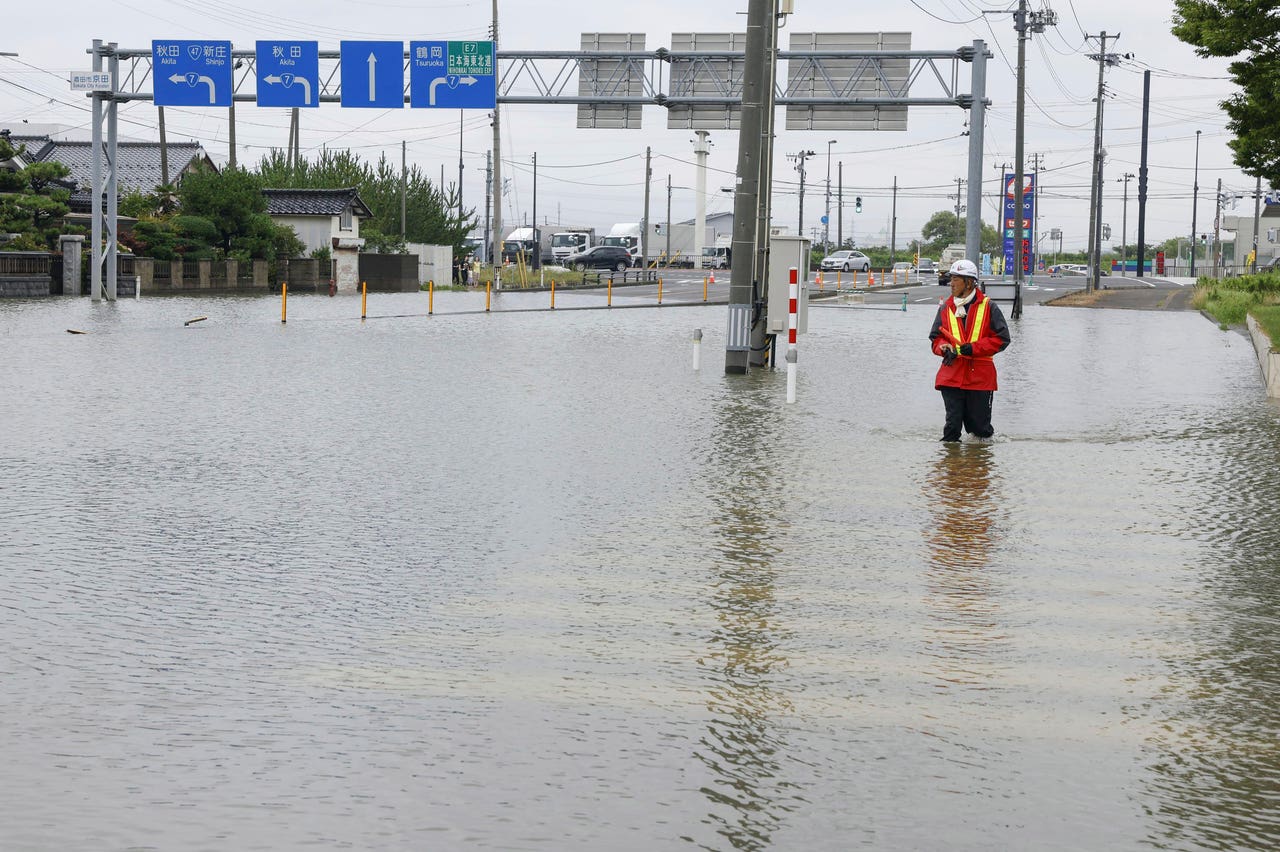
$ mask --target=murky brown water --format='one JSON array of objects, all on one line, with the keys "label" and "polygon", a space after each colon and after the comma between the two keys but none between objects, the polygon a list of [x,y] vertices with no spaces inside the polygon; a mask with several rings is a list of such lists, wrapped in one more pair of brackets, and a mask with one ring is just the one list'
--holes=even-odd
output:
[{"label": "murky brown water", "polygon": [[[1280,844],[1280,507],[1280,407],[1266,399],[1249,342],[1195,315],[1028,308],[1001,360],[994,445],[940,446],[942,411],[925,338],[933,312],[814,309],[801,349],[799,403],[786,407],[784,373],[722,376],[724,308],[444,316],[483,303],[475,294],[437,294],[434,318],[417,295],[370,297],[371,321],[358,322],[358,299],[292,298],[285,328],[273,299],[0,302],[0,496],[0,750],[0,848],[28,850],[171,849],[1270,849]],[[703,371],[691,372],[689,337],[704,328]],[[595,298],[567,293],[564,308]]]}]

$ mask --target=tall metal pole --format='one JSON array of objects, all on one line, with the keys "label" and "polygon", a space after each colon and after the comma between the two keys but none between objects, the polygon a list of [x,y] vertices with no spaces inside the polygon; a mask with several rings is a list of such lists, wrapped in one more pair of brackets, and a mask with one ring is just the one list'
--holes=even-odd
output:
[{"label": "tall metal pole", "polygon": [[[765,126],[765,104],[769,101],[767,65],[773,65],[773,54],[766,55],[776,23],[774,11],[775,0],[748,0],[736,177],[732,258],[739,261],[753,256],[755,252],[762,152],[765,147],[761,132]],[[734,262],[730,277],[725,373],[730,374],[747,374],[754,322],[751,317],[754,285],[752,263]]]},{"label": "tall metal pole", "polygon": [[1194,278],[1196,274],[1197,222],[1198,196],[1198,155],[1201,130],[1196,130],[1195,161],[1193,181],[1193,206],[1191,226],[1191,243],[1190,276]]},{"label": "tall metal pole", "polygon": [[[96,91],[91,94],[91,146],[92,150],[91,171],[93,190],[91,201],[91,301],[96,302],[102,299],[102,225],[103,213],[102,124],[103,106],[108,94]],[[94,38],[92,50],[92,71],[101,72],[103,68],[103,41]]]},{"label": "tall metal pole", "polygon": [[482,252],[482,263],[492,263],[495,256],[494,251],[494,236],[491,230],[492,170],[492,151],[486,151],[486,181],[485,204],[485,222]]},{"label": "tall metal pole", "polygon": [[[501,277],[495,272],[501,266],[501,239],[502,221],[501,206],[502,198],[500,108],[495,101],[492,125],[493,131],[492,160],[493,224],[493,253],[495,271],[494,280],[494,288],[501,291]],[[500,91],[500,66],[498,62],[499,25],[498,10],[498,0],[492,0],[492,40],[494,44],[494,64],[495,86]]]},{"label": "tall metal pole", "polygon": [[463,186],[464,172],[463,149],[463,141],[464,121],[465,111],[459,110],[459,144],[458,177],[457,207],[459,223],[461,223],[464,215],[463,208]]},{"label": "tall metal pole", "polygon": [[405,140],[402,140],[402,168],[401,191],[401,207],[400,211],[401,239],[402,244],[407,240],[407,229],[406,225],[407,217],[407,144]]},{"label": "tall metal pole", "polygon": [[1144,277],[1146,248],[1145,241],[1145,223],[1148,173],[1147,164],[1151,73],[1148,69],[1144,74],[1140,164],[1138,176],[1137,272],[1137,277]]},{"label": "tall metal pole", "polygon": [[804,212],[806,161],[806,152],[802,151],[797,155],[797,168],[800,174],[799,191],[799,208],[797,233],[803,237]]},{"label": "tall metal pole", "polygon": [[[117,120],[118,104],[113,95],[107,106],[107,144],[106,215],[105,225],[106,253],[106,296],[109,301],[117,300],[118,276],[118,243],[119,231],[118,208],[118,182],[119,174],[118,151],[118,125]],[[110,50],[108,65],[114,94],[119,83],[119,57],[116,49],[117,43],[109,43]]]},{"label": "tall metal pole", "polygon": [[169,171],[167,147],[167,141],[164,112],[164,106],[157,107],[158,117],[158,127],[160,143],[160,163],[162,183],[165,187],[169,185]]},{"label": "tall metal pole", "polygon": [[780,2],[770,2],[771,13],[766,16],[764,65],[761,75],[758,172],[754,235],[754,249],[750,255],[752,264],[750,279],[755,301],[751,318],[749,363],[753,366],[763,366],[766,362],[766,347],[767,325],[763,320],[767,289],[767,280],[771,247],[772,195],[773,191],[775,107],[778,40],[780,16],[776,13]]},{"label": "tall metal pole", "polygon": [[535,269],[541,269],[541,236],[537,218],[537,152],[532,153],[533,181],[532,222],[533,233],[539,238],[535,240],[536,246],[534,253],[534,257],[530,261]]},{"label": "tall metal pole", "polygon": [[[1124,189],[1123,187],[1122,215],[1122,242],[1121,275],[1124,278],[1127,274],[1127,189],[1129,180],[1135,176],[1131,173],[1125,172],[1122,178]],[[1141,269],[1138,269],[1137,277],[1142,277],[1141,273]]]},{"label": "tall metal pole", "polygon": [[[985,88],[987,49],[984,41],[979,39],[973,41],[972,74],[971,92],[973,99],[970,109],[969,134],[968,191],[965,243],[967,257],[975,260],[981,255],[981,240],[982,180],[985,121]],[[1002,213],[1002,203],[997,203],[997,219]],[[1000,188],[1000,199],[1003,195],[1003,187]]]},{"label": "tall metal pole", "polygon": [[237,168],[236,141],[236,121],[234,91],[228,112],[229,122],[229,134],[228,138],[229,150],[228,166],[232,169]]}]

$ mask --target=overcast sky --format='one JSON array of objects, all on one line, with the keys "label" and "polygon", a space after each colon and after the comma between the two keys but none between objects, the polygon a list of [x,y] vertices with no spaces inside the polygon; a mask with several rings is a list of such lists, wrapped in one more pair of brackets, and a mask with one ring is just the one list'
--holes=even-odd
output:
[{"label": "overcast sky", "polygon": [[[1172,4],[1159,0],[1119,4],[1102,0],[1062,0],[1052,6],[1059,22],[1027,45],[1026,153],[1044,158],[1039,229],[1062,228],[1067,249],[1084,246],[1097,72],[1097,42],[1083,36],[1121,33],[1107,50],[1134,56],[1107,71],[1105,146],[1109,153],[1104,220],[1121,243],[1123,173],[1139,171],[1142,69],[1153,68],[1148,241],[1190,233],[1197,129],[1200,133],[1198,230],[1211,230],[1217,181],[1236,193],[1252,192],[1254,182],[1233,166],[1220,101],[1233,92],[1223,61],[1201,59],[1169,33]],[[68,73],[91,68],[86,52],[95,37],[128,48],[150,49],[152,39],[222,39],[249,50],[257,39],[317,40],[321,49],[337,49],[341,40],[486,39],[491,22],[491,2],[240,2],[192,0],[59,0],[55,16],[25,15],[0,35],[0,51],[17,52],[17,58],[0,57],[0,126],[55,123],[88,130],[88,100],[69,91]],[[533,201],[532,154],[538,153],[538,218],[601,226],[642,217],[644,146],[654,151],[651,220],[665,219],[667,176],[672,176],[672,219],[694,216],[693,132],[667,129],[662,107],[645,107],[643,131],[578,130],[573,106],[503,106],[503,169],[514,180],[503,206],[506,225],[529,218]],[[785,155],[812,148],[806,181],[805,231],[817,224],[825,206],[828,149],[834,197],[838,163],[843,163],[846,232],[863,244],[887,243],[893,179],[898,178],[898,244],[904,247],[934,211],[955,208],[956,180],[967,172],[966,112],[954,107],[912,108],[906,132],[779,132],[775,153],[775,224],[797,226],[798,175]],[[995,54],[988,64],[983,221],[994,222],[999,163],[1012,162],[1014,151],[1016,38],[1007,2],[984,6],[974,0],[885,0],[873,4],[831,0],[797,0],[780,40],[785,48],[789,32],[910,32],[913,49],[949,50],[983,38]],[[456,182],[460,145],[464,168],[464,202],[483,211],[485,154],[493,138],[485,111],[361,110],[326,104],[302,112],[302,146],[311,155],[322,147],[349,148],[373,160],[384,150],[398,165],[401,140],[407,141],[408,160],[431,175]],[[745,0],[603,2],[499,0],[499,50],[576,50],[581,32],[643,32],[647,49],[670,46],[672,32],[725,32],[745,29]],[[237,104],[237,160],[248,165],[287,141],[288,110]],[[169,108],[165,113],[169,139],[197,139],[220,161],[227,159],[227,110]],[[737,132],[711,133],[708,211],[728,209],[737,149]],[[136,101],[120,109],[121,138],[157,139],[155,107]],[[1137,222],[1137,180],[1129,181],[1128,234],[1132,244]],[[864,213],[853,213],[854,195],[864,198]],[[1252,200],[1244,200],[1236,212],[1252,215]],[[968,66],[963,66],[961,90],[968,93]]]}]

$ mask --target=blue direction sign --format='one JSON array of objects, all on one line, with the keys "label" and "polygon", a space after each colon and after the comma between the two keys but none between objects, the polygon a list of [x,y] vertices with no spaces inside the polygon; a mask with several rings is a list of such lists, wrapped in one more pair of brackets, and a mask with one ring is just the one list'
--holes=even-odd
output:
[{"label": "blue direction sign", "polygon": [[319,76],[318,43],[314,41],[256,41],[257,105],[264,107],[319,107]]},{"label": "blue direction sign", "polygon": [[341,75],[341,107],[402,108],[404,104],[403,42],[373,41],[342,41],[340,61]]},{"label": "blue direction sign", "polygon": [[415,108],[494,109],[496,105],[496,83],[493,41],[416,41],[410,43],[410,106]]},{"label": "blue direction sign", "polygon": [[231,107],[233,94],[232,49],[229,41],[154,40],[153,44],[153,99],[156,106],[206,106]]}]

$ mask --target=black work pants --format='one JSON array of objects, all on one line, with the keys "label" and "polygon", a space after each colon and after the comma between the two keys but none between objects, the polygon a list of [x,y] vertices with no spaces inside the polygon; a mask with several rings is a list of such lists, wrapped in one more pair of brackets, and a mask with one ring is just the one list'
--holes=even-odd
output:
[{"label": "black work pants", "polygon": [[969,433],[981,438],[990,437],[994,432],[991,422],[993,399],[993,391],[971,390],[943,386],[940,390],[943,398],[946,414],[943,441],[960,441],[962,427]]}]

